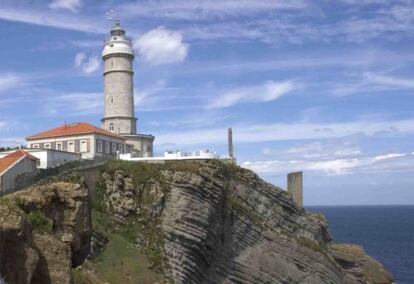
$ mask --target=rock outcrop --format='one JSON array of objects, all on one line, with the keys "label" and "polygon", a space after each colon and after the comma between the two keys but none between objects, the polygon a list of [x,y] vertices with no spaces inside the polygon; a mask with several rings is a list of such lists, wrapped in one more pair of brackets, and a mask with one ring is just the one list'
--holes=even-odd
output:
[{"label": "rock outcrop", "polygon": [[364,283],[388,283],[392,282],[392,275],[387,271],[383,267],[383,266],[370,256],[366,255],[364,250],[361,246],[352,244],[332,244],[330,247],[330,251],[336,261],[344,270],[348,277],[352,279],[352,281],[358,283],[358,281]]},{"label": "rock outcrop", "polygon": [[[70,177],[53,179],[40,185],[0,198],[0,275],[7,283],[20,284],[67,284],[136,283],[151,284],[172,283],[187,284],[240,283],[332,283],[336,284],[377,283],[392,283],[392,277],[377,261],[366,255],[360,246],[333,243],[329,234],[326,220],[323,215],[309,212],[297,206],[286,192],[265,182],[252,172],[220,161],[198,162],[174,162],[162,164],[130,163],[111,160],[104,168],[95,188],[87,190],[78,177],[75,181]],[[92,233],[92,217],[94,226]]]},{"label": "rock outcrop", "polygon": [[0,273],[7,283],[20,284],[46,284],[50,283],[69,284],[73,283],[72,268],[82,263],[89,251],[91,228],[91,219],[88,192],[84,187],[77,183],[59,182],[52,182],[48,184],[41,185],[0,198]]},{"label": "rock outcrop", "polygon": [[253,172],[219,162],[176,162],[159,165],[114,163],[103,175],[102,202],[105,210],[117,226],[135,226],[135,244],[147,253],[153,264],[153,268],[161,270],[165,275],[165,282],[188,284],[199,283],[392,283],[392,277],[380,264],[369,257],[359,247],[343,245],[332,245],[325,219],[322,215],[308,212],[296,206],[288,194],[280,189],[263,181]]}]

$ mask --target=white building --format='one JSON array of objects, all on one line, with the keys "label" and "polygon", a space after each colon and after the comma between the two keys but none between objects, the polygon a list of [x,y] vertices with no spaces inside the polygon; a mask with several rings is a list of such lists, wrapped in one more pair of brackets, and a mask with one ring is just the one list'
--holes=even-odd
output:
[{"label": "white building", "polygon": [[129,153],[131,150],[131,146],[127,145],[125,138],[106,130],[99,128],[87,123],[82,122],[78,123],[68,124],[27,137],[27,147],[31,149],[49,149],[80,154],[82,159],[102,159],[115,158],[118,153]]},{"label": "white building", "polygon": [[137,157],[130,153],[120,155],[120,160],[133,161],[158,161],[181,160],[203,160],[220,159],[220,156],[216,152],[212,152],[209,150],[203,150],[190,153],[184,152],[178,150],[176,151],[165,151],[164,156],[160,157]]},{"label": "white building", "polygon": [[102,119],[102,128],[126,138],[126,143],[132,146],[132,152],[141,157],[153,157],[153,142],[155,137],[151,135],[137,133],[137,119],[135,116],[133,77],[133,65],[134,53],[131,41],[125,34],[125,30],[120,26],[119,21],[117,21],[104,44],[102,55],[104,63],[104,116]]},{"label": "white building", "polygon": [[[80,153],[75,153],[63,151],[52,149],[24,149],[24,151],[30,154],[35,157],[39,160],[38,165],[38,169],[44,169],[55,168],[65,164],[69,162],[78,161],[82,159]],[[9,154],[16,150],[10,150],[8,151],[0,152],[0,158],[4,157]]]},{"label": "white building", "polygon": [[0,195],[6,194],[20,189],[30,183],[32,178],[39,172],[38,167],[38,159],[30,154],[22,150],[16,150],[0,158]]}]

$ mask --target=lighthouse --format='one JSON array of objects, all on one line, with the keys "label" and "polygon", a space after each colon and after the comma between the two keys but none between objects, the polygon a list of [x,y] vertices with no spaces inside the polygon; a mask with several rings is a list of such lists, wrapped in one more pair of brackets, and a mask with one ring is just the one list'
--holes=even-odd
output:
[{"label": "lighthouse", "polygon": [[104,116],[102,119],[102,127],[127,139],[127,152],[131,152],[140,157],[151,157],[153,154],[153,142],[155,137],[151,135],[137,133],[137,118],[135,117],[133,71],[134,52],[131,41],[126,35],[125,31],[117,20],[113,26],[104,44],[102,53],[102,57],[104,64],[104,70],[103,74],[104,80]]}]

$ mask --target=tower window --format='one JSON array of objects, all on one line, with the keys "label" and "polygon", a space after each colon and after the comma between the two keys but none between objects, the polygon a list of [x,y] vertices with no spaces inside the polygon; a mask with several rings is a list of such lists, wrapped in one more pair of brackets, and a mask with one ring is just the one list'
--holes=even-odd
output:
[{"label": "tower window", "polygon": [[114,103],[114,101],[113,97],[110,97],[109,100],[110,103]]},{"label": "tower window", "polygon": [[115,130],[114,123],[110,123],[109,125],[109,129],[110,131],[114,131]]}]

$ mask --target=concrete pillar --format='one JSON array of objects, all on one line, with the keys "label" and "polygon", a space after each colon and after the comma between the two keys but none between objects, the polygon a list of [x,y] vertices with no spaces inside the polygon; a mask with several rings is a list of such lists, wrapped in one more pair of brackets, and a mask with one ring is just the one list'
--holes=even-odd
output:
[{"label": "concrete pillar", "polygon": [[228,156],[231,160],[232,159],[234,158],[233,147],[233,141],[232,128],[228,128]]},{"label": "concrete pillar", "polygon": [[303,207],[303,172],[301,171],[299,172],[293,172],[288,174],[287,179],[287,184],[288,192],[292,197],[297,206],[302,207]]}]

